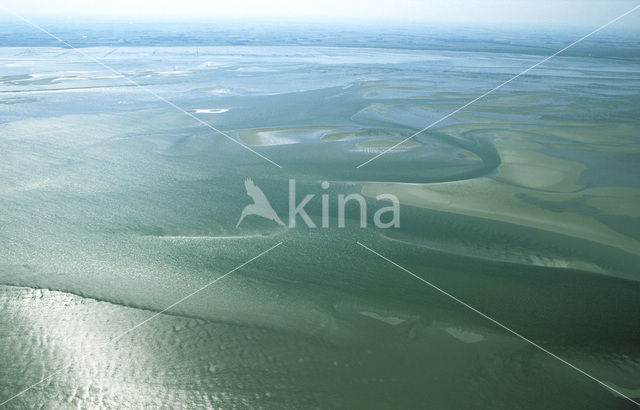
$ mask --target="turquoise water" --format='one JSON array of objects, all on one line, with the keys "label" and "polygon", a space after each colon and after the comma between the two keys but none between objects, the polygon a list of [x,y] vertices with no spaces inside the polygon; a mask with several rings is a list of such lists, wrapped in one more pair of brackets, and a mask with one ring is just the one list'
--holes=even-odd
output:
[{"label": "turquoise water", "polygon": [[[505,52],[277,46],[88,47],[83,50],[283,166],[281,170],[73,51],[55,47],[0,47],[1,78],[0,171],[0,401],[10,397],[69,363],[73,365],[9,403],[8,407],[105,408],[195,407],[336,408],[544,408],[627,407],[628,401],[359,246],[359,241],[632,398],[640,398],[640,287],[637,267],[640,260],[640,170],[639,75],[636,60],[560,56],[415,138],[414,142],[357,169],[364,161],[540,60],[540,56]],[[287,221],[289,178],[295,178],[297,192],[317,195],[306,210],[318,225],[323,211],[319,196],[328,191],[331,211],[329,228],[286,227],[252,216],[235,228],[243,207],[250,203],[242,181],[251,177],[268,197],[275,211]],[[359,228],[357,208],[348,206],[346,228],[337,228],[337,195],[362,192],[368,197],[369,221],[380,204],[372,197],[381,192],[395,193],[402,203],[400,229]],[[279,247],[108,346],[103,343],[279,242]]]}]

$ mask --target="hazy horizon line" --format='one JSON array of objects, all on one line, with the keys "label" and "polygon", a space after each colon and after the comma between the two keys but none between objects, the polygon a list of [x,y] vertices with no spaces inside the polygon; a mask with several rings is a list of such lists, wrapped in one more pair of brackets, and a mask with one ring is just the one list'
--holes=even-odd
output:
[{"label": "hazy horizon line", "polygon": [[[532,22],[528,24],[504,22],[500,23],[479,21],[473,22],[426,20],[414,20],[390,19],[382,20],[371,18],[354,19],[350,18],[271,18],[251,17],[174,17],[130,16],[126,17],[112,16],[103,17],[91,16],[60,16],[27,14],[22,16],[36,23],[47,24],[70,24],[75,28],[80,28],[89,24],[97,24],[131,26],[154,26],[169,25],[173,27],[192,24],[200,27],[213,24],[228,25],[240,23],[249,24],[253,26],[264,25],[277,25],[284,28],[291,27],[312,25],[315,30],[320,27],[335,29],[372,28],[377,27],[395,30],[427,30],[431,28],[450,29],[474,29],[490,31],[523,32],[542,29],[557,32],[567,32],[592,28],[590,24],[554,24],[546,22]],[[23,21],[13,16],[5,14],[0,14],[0,25],[10,25],[15,26],[26,25]],[[623,26],[621,27],[609,27],[606,32],[613,33],[635,33],[640,32],[640,26]]]}]

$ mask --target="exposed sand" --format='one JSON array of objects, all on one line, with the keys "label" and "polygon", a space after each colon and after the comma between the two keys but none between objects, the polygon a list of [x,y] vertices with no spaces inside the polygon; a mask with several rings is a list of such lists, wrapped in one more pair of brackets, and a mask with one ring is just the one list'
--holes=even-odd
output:
[{"label": "exposed sand", "polygon": [[484,336],[473,332],[468,331],[458,328],[449,327],[444,330],[456,339],[464,343],[477,343],[484,340]]},{"label": "exposed sand", "polygon": [[[592,217],[574,212],[563,212],[551,211],[519,199],[516,194],[523,192],[516,187],[503,184],[492,179],[484,177],[471,180],[429,184],[415,184],[372,182],[363,183],[363,194],[372,197],[385,193],[395,194],[402,204],[415,206],[495,220],[536,228],[589,240],[618,248],[634,254],[640,254],[640,242],[610,228]],[[545,198],[553,195],[548,193]]]},{"label": "exposed sand", "polygon": [[402,323],[406,321],[405,320],[397,317],[391,316],[382,316],[376,313],[372,312],[365,311],[361,311],[360,314],[383,322],[392,325],[397,325]]},{"label": "exposed sand", "polygon": [[[492,136],[502,161],[494,177],[482,177],[470,180],[424,184],[363,182],[363,194],[373,197],[382,193],[393,193],[404,204],[495,220],[536,228],[585,239],[619,248],[631,253],[640,254],[640,242],[613,229],[585,213],[554,210],[541,204],[571,200],[581,200],[609,215],[640,216],[640,190],[629,187],[588,188],[579,183],[580,174],[587,168],[584,164],[547,155],[538,151],[544,146],[529,139],[529,133],[505,130],[480,130],[473,134]],[[446,129],[454,135],[473,129],[471,125],[463,126],[457,125]]]},{"label": "exposed sand", "polygon": [[615,145],[628,144],[631,142],[626,138],[630,138],[638,134],[638,129],[628,124],[619,125],[615,124],[608,127],[603,127],[601,122],[598,126],[588,126],[578,127],[574,126],[568,127],[538,128],[533,130],[542,134],[551,135],[576,142],[601,145],[610,144]]},{"label": "exposed sand", "polygon": [[562,159],[543,154],[536,150],[543,148],[542,145],[528,140],[520,133],[504,131],[495,132],[497,138],[494,143],[499,152],[502,162],[497,175],[498,180],[528,188],[559,192],[574,192],[585,187],[577,183],[581,173],[588,167],[581,163]]},{"label": "exposed sand", "polygon": [[255,128],[237,130],[239,140],[248,145],[253,146],[259,146],[282,145],[306,142],[312,140],[316,140],[320,141],[323,136],[342,127],[321,126],[295,127],[283,126],[285,127],[277,127]]},{"label": "exposed sand", "polygon": [[215,114],[224,113],[229,111],[229,109],[225,108],[221,108],[223,109],[196,109],[192,111],[193,113],[200,114]]}]

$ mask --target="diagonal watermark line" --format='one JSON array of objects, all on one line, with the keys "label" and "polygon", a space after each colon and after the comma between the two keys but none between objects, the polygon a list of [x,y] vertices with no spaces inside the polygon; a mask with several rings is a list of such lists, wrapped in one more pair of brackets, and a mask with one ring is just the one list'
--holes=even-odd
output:
[{"label": "diagonal watermark line", "polygon": [[452,116],[490,94],[506,85],[563,52],[624,17],[640,8],[640,4],[631,9],[608,22],[551,55],[547,57],[495,87],[465,104],[422,129],[394,145],[386,149],[380,153],[366,161],[356,167],[358,169],[394,149],[407,141],[428,130],[439,123]]},{"label": "diagonal watermark line", "polygon": [[142,89],[151,95],[172,107],[176,110],[190,117],[205,126],[218,133],[249,151],[279,168],[283,168],[282,166],[234,138],[228,134],[180,107],[147,87],[130,78],[121,72],[115,69],[96,58],[71,45],[66,41],[55,35],[24,17],[0,5],[1,9],[21,20],[72,49],[86,58],[100,65],[115,74],[123,78],[130,83]]},{"label": "diagonal watermark line", "polygon": [[490,321],[528,343],[558,360],[596,382],[613,392],[628,400],[634,404],[640,407],[640,403],[622,393],[570,363],[510,328],[478,310],[444,290],[417,275],[396,263],[379,253],[358,241],[357,244],[386,261],[428,285],[448,297]]},{"label": "diagonal watermark line", "polygon": [[[99,346],[100,349],[112,344],[131,332],[181,303],[236,271],[281,245],[284,242],[280,242],[248,260],[203,286],[156,313],[132,327],[116,336]],[[0,403],[0,407],[8,403],[14,399],[22,395],[31,389],[39,385],[71,367],[76,362],[72,361],[66,365],[50,374],[44,378],[33,384],[6,400]]]}]

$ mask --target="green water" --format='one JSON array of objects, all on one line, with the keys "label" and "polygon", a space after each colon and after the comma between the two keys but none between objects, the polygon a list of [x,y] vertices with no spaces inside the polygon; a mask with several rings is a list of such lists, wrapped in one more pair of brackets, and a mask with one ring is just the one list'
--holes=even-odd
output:
[{"label": "green water", "polygon": [[[69,50],[54,48],[1,48],[0,208],[0,402],[70,363],[69,367],[6,404],[10,408],[235,408],[625,408],[632,403],[358,245],[358,241],[632,398],[640,396],[640,288],[637,266],[640,261],[639,108],[640,77],[633,61],[561,56],[416,138],[414,143],[357,169],[389,143],[401,140],[540,59],[522,54],[262,46],[258,47],[200,47],[196,56],[189,47],[89,48],[85,50],[282,165],[278,168]],[[235,227],[243,207],[250,203],[242,181],[255,180],[281,218],[287,221],[289,178],[295,178],[298,195],[316,194],[306,212],[320,226],[323,194],[329,195],[329,228],[283,227],[253,215]],[[395,193],[401,201],[401,228],[378,229],[372,221],[378,191]],[[357,208],[348,206],[346,228],[337,227],[337,195],[363,192],[368,196],[368,228],[360,228]],[[104,343],[281,241],[280,246],[109,345]]]}]

